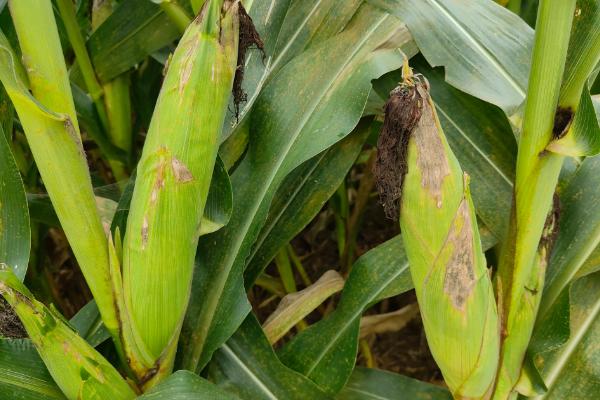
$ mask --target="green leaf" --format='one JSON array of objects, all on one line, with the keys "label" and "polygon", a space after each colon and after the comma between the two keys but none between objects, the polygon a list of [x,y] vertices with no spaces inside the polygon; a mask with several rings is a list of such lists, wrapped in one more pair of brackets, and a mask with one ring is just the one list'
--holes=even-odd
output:
[{"label": "green leaf", "polygon": [[0,127],[0,262],[9,265],[14,265],[15,272],[20,280],[24,279],[27,269],[30,250],[31,237],[29,216],[23,183],[18,169],[4,133]]},{"label": "green leaf", "polygon": [[365,141],[372,131],[379,128],[379,124],[368,121],[361,121],[354,132],[338,143],[304,163],[287,176],[278,191],[271,205],[267,219],[248,259],[248,265],[245,272],[246,287],[250,287],[267,265],[275,256],[279,249],[300,232],[314,217],[321,209],[325,203],[337,189],[358,155]]},{"label": "green leaf", "polygon": [[65,398],[61,391],[54,382],[30,340],[24,339],[0,339],[0,391],[4,398],[14,400],[52,400],[57,399],[64,400]]},{"label": "green leaf", "polygon": [[138,398],[140,400],[188,400],[192,399],[215,400],[235,400],[237,398],[204,379],[193,373],[188,371],[177,371],[157,386],[153,388]]},{"label": "green leaf", "polygon": [[512,115],[522,103],[526,94],[533,38],[533,30],[515,14],[492,1],[486,0],[367,0],[400,17],[407,25],[419,48],[431,66],[445,66],[447,82],[463,91],[500,107],[508,115]]},{"label": "green leaf", "polygon": [[192,340],[184,344],[184,367],[194,369],[205,365],[213,352],[235,331],[249,310],[249,305],[245,296],[242,275],[246,258],[266,218],[272,200],[285,176],[304,162],[343,138],[354,128],[362,114],[371,86],[370,80],[399,67],[402,59],[398,49],[379,48],[400,27],[400,23],[393,17],[365,6],[344,32],[311,48],[286,65],[263,90],[254,108],[251,123],[251,141],[246,155],[232,174],[232,184],[234,192],[234,208],[231,220],[226,227],[214,235],[206,236],[199,245],[199,267],[195,274],[195,293],[189,309],[184,336]]},{"label": "green leaf", "polygon": [[168,45],[180,36],[180,32],[159,6],[148,0],[128,0],[122,2],[104,22],[90,37],[87,44],[97,76],[102,81],[107,82],[129,69],[142,60],[148,55]]},{"label": "green leaf", "polygon": [[301,375],[285,367],[278,359],[268,342],[257,320],[253,315],[249,315],[236,333],[215,353],[213,361],[210,366],[210,373],[219,386],[235,394],[240,398],[246,400],[272,400],[279,399],[284,400],[324,399],[328,398],[314,383]]},{"label": "green leaf", "polygon": [[78,311],[76,315],[70,320],[70,324],[77,330],[78,334],[88,342],[92,347],[96,347],[105,341],[110,338],[110,334],[103,325],[96,303],[92,300]]},{"label": "green leaf", "polygon": [[[600,299],[598,295],[600,288],[600,274],[596,273],[579,279],[570,287],[570,338],[562,347],[551,347],[549,351],[542,352],[534,355],[533,361],[541,373],[549,392],[535,398],[538,399],[579,399],[594,398],[600,389],[598,378],[598,371],[600,367],[600,355],[598,344],[600,340]],[[565,330],[565,324],[559,327],[556,322],[549,319],[550,326],[546,330]],[[559,301],[557,307],[565,309]],[[565,319],[560,317],[559,321]]]},{"label": "green leaf", "polygon": [[585,159],[560,195],[561,211],[559,233],[551,257],[546,275],[546,281],[540,307],[539,315],[543,315],[552,305],[562,291],[572,281],[589,257],[600,243],[600,216],[597,211],[600,198],[600,177],[598,173],[600,166],[600,157],[593,157]]},{"label": "green leaf", "polygon": [[450,400],[452,397],[447,389],[423,382],[404,376],[386,371],[381,370],[357,367],[352,374],[348,383],[340,393],[337,398],[341,400],[392,400],[402,398],[414,400]]}]

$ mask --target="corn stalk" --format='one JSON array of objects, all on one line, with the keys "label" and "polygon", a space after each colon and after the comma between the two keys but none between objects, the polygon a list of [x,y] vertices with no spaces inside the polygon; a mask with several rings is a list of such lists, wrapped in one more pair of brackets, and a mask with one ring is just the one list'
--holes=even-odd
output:
[{"label": "corn stalk", "polygon": [[541,0],[539,8],[532,64],[517,161],[517,168],[513,207],[508,234],[501,250],[497,285],[502,312],[502,348],[494,399],[504,399],[516,397],[513,389],[518,380],[525,352],[530,339],[540,301],[548,255],[548,247],[544,242],[551,239],[552,232],[546,229],[546,237],[542,237],[545,227],[554,223],[547,216],[552,213],[553,198],[564,156],[545,150],[553,138],[563,135],[569,129],[573,116],[573,109],[563,109],[558,101],[565,64],[576,0]]},{"label": "corn stalk", "polygon": [[38,168],[59,219],[88,284],[97,303],[105,325],[118,344],[118,325],[112,292],[110,285],[107,239],[97,210],[86,159],[84,154],[66,68],[50,1],[28,0],[9,1],[9,7],[18,36],[25,68],[20,64],[6,37],[0,33],[0,78],[14,105],[26,135]]}]

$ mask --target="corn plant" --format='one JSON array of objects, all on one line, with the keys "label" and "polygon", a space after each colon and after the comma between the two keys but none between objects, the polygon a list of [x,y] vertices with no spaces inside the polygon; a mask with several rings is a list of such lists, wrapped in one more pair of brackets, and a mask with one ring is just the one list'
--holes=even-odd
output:
[{"label": "corn plant", "polygon": [[[0,0],[0,295],[0,399],[417,399],[591,399],[600,392],[598,345],[600,338],[600,215],[597,204],[600,197],[600,0],[268,0]],[[434,384],[380,368],[379,334],[407,335],[407,325],[421,328],[440,377]],[[313,265],[300,244],[317,229],[333,243],[334,265]],[[396,233],[367,251],[362,242],[373,220]]]}]

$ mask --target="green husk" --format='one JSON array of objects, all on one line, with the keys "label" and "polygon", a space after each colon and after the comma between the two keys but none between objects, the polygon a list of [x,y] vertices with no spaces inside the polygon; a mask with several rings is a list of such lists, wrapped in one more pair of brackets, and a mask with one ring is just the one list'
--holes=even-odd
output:
[{"label": "green husk", "polygon": [[137,172],[138,177],[132,199],[123,249],[123,283],[124,303],[133,332],[130,336],[136,341],[135,346],[154,361],[153,369],[168,371],[171,367],[180,329],[189,298],[195,254],[200,230],[200,224],[217,155],[218,143],[227,109],[237,63],[238,25],[238,1],[211,0],[205,4],[203,10],[187,29],[170,61],[151,123]]},{"label": "green husk", "polygon": [[472,201],[470,196],[468,175],[463,173],[445,138],[424,78],[412,76],[405,64],[406,77],[400,87],[394,90],[386,106],[386,118],[379,145],[392,135],[400,135],[400,151],[406,145],[406,154],[397,154],[396,164],[404,166],[406,173],[396,181],[402,188],[400,201],[400,225],[429,346],[447,384],[455,398],[474,399],[486,398],[493,385],[499,354],[499,322],[492,284],[483,254]]},{"label": "green husk", "polygon": [[0,271],[0,292],[12,307],[21,320],[30,338],[44,362],[53,378],[68,399],[73,400],[94,400],[115,399],[124,400],[133,399],[137,396],[134,391],[111,364],[63,321],[62,317],[33,298],[33,296],[8,267],[2,264]]}]

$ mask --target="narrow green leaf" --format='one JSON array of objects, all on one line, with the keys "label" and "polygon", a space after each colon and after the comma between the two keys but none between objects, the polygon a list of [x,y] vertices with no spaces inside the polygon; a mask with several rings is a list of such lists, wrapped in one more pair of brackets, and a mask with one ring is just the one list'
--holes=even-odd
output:
[{"label": "narrow green leaf", "polygon": [[109,81],[129,69],[142,60],[149,54],[162,48],[172,42],[180,36],[179,30],[158,5],[148,0],[128,0],[122,2],[98,29],[96,29],[89,39],[87,44],[97,76],[103,82]]},{"label": "narrow green leaf", "polygon": [[[597,294],[600,290],[600,275],[596,273],[579,279],[573,284],[570,290],[570,338],[564,345],[558,348],[552,348],[548,351],[535,354],[533,361],[541,373],[548,388],[548,392],[535,399],[580,399],[593,398],[599,392],[598,370],[600,366],[600,354],[598,350],[598,343],[600,343],[600,301]],[[553,325],[551,329],[556,330],[556,322],[548,320]],[[565,319],[561,317],[559,321]]]},{"label": "narrow green leaf", "polygon": [[509,115],[513,114],[523,102],[526,93],[533,37],[533,30],[515,14],[494,2],[487,0],[367,0],[371,3],[379,6],[398,16],[407,24],[421,51],[431,66],[445,66],[447,82],[463,91],[500,107]]},{"label": "narrow green leaf", "polygon": [[31,240],[29,214],[22,180],[8,143],[4,133],[0,127],[0,262],[9,265],[14,265],[15,272],[20,280],[24,279],[27,269],[29,257]]},{"label": "narrow green leaf", "polygon": [[188,400],[192,399],[215,400],[233,400],[237,399],[236,397],[195,374],[188,371],[177,371],[160,384],[137,398],[140,400]]},{"label": "narrow green leaf", "polygon": [[60,389],[56,385],[47,370],[44,364],[30,340],[24,339],[0,339],[0,391],[4,398],[12,400],[64,400],[65,398]]},{"label": "narrow green leaf", "polygon": [[324,399],[328,398],[313,382],[299,374],[285,367],[278,359],[268,342],[257,320],[253,315],[249,315],[234,335],[214,354],[214,360],[210,366],[210,373],[217,384],[228,391],[236,394],[240,399],[249,400],[285,400]]},{"label": "narrow green leaf", "polygon": [[404,376],[386,371],[357,367],[352,374],[347,384],[337,397],[340,400],[395,400],[401,398],[420,400],[451,400],[452,398],[447,389],[423,382]]},{"label": "narrow green leaf", "polygon": [[77,312],[77,314],[70,320],[70,324],[77,330],[78,334],[88,342],[92,347],[96,347],[105,341],[110,338],[110,334],[106,329],[102,323],[96,303],[92,300]]},{"label": "narrow green leaf", "polygon": [[552,254],[547,272],[545,285],[539,312],[542,316],[553,304],[559,295],[575,277],[586,261],[600,243],[600,216],[596,209],[600,199],[600,177],[598,173],[600,166],[600,157],[592,157],[585,159],[568,185],[561,193],[560,198],[561,209],[559,233]]}]

